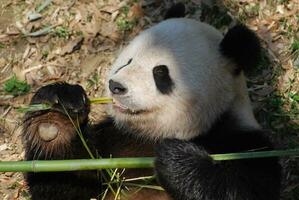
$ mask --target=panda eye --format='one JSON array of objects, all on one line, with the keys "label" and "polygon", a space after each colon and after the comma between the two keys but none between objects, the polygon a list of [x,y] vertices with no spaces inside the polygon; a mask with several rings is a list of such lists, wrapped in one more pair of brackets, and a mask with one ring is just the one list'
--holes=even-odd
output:
[{"label": "panda eye", "polygon": [[168,69],[166,65],[159,65],[153,68],[153,74],[157,76],[164,76],[169,74],[169,73]]}]

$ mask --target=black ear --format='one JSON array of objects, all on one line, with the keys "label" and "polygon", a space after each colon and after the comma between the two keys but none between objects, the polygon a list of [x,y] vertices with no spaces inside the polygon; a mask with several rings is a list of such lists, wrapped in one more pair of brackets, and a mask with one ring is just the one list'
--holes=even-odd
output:
[{"label": "black ear", "polygon": [[164,18],[164,19],[175,18],[180,18],[185,17],[185,5],[182,3],[176,3],[178,4],[174,4],[167,12]]},{"label": "black ear", "polygon": [[253,32],[244,25],[237,25],[230,29],[224,37],[220,44],[220,49],[222,54],[235,61],[238,66],[238,69],[236,69],[236,74],[240,73],[244,69],[249,69],[258,65],[261,57],[261,48],[260,44],[259,39],[254,32]]}]

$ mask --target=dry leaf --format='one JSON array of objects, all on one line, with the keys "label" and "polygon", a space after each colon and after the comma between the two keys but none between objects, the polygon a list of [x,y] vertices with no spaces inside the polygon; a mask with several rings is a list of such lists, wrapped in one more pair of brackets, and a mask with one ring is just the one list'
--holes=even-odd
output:
[{"label": "dry leaf", "polygon": [[105,22],[107,23],[103,23],[101,27],[100,34],[105,37],[107,37],[115,41],[117,41],[120,37],[119,32],[118,34],[117,28],[115,24],[116,23],[110,22]]},{"label": "dry leaf", "polygon": [[140,18],[144,16],[144,12],[140,4],[139,3],[135,3],[131,8],[128,16],[130,17],[128,18]]},{"label": "dry leaf", "polygon": [[100,11],[110,13],[112,14],[114,12],[120,9],[121,8],[117,5],[106,5],[100,9]]},{"label": "dry leaf", "polygon": [[68,54],[80,49],[83,43],[84,39],[83,37],[79,37],[79,38],[74,39],[70,41],[66,44],[67,45],[63,47],[60,53],[62,55]]}]

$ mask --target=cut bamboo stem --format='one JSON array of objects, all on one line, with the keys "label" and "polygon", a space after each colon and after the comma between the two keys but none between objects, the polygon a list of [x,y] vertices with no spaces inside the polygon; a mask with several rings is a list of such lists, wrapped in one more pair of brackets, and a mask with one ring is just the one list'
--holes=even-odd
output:
[{"label": "cut bamboo stem", "polygon": [[[97,159],[89,159],[67,160],[45,160],[23,161],[10,161],[0,162],[0,172],[46,172],[69,171],[88,170],[92,170],[114,168],[152,168],[154,165],[154,157],[139,157],[137,158],[119,158]],[[254,152],[238,153],[218,154],[210,155],[215,160],[222,161],[229,160],[248,159],[268,157],[293,156],[299,156],[299,149],[291,149],[289,150],[282,150],[266,151]]]},{"label": "cut bamboo stem", "polygon": [[102,97],[98,98],[91,98],[90,101],[91,104],[104,104],[113,103],[113,99],[108,97]]},{"label": "cut bamboo stem", "polygon": [[[31,112],[46,110],[47,110],[51,109],[51,105],[45,104],[33,104],[31,105],[26,105],[16,108],[17,111],[22,113]],[[102,97],[98,98],[93,98],[89,99],[91,104],[106,104],[113,103],[113,99],[108,97]]]}]

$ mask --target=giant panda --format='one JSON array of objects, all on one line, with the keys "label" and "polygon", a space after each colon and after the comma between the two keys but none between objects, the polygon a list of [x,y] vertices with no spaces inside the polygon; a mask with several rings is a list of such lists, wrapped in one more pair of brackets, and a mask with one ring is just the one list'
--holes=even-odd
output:
[{"label": "giant panda", "polygon": [[[57,83],[44,86],[37,91],[31,100],[31,104],[46,103],[53,105],[51,110],[30,112],[25,115],[24,122],[23,137],[26,149],[26,160],[47,160],[89,158],[89,154],[83,146],[75,128],[74,121],[78,123],[92,153],[98,157],[141,157],[156,156],[154,171],[158,183],[163,187],[165,191],[127,187],[127,194],[120,199],[142,200],[278,200],[280,196],[280,166],[277,158],[265,158],[224,161],[216,161],[211,158],[211,154],[272,150],[273,146],[264,130],[259,125],[254,117],[247,92],[244,70],[257,66],[260,52],[260,45],[257,36],[243,25],[237,25],[229,30],[224,36],[210,25],[187,18],[176,18],[178,14],[169,12],[167,19],[142,32],[125,47],[115,61],[107,77],[107,94],[113,98],[114,104],[107,106],[108,117],[96,124],[90,125],[88,119],[90,103],[82,86],[65,83]],[[80,199],[98,199],[106,188],[105,181],[96,171],[29,173],[25,175],[33,200]],[[132,178],[151,175],[153,170],[131,169],[123,172],[121,177]],[[109,192],[105,199],[114,199],[113,193]]]}]

